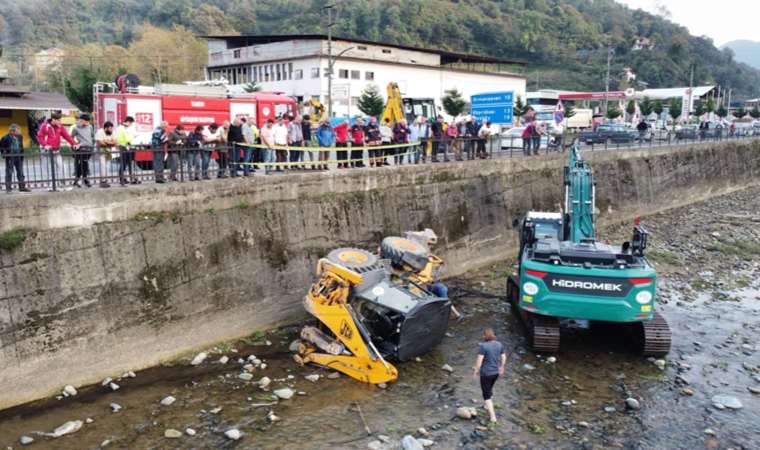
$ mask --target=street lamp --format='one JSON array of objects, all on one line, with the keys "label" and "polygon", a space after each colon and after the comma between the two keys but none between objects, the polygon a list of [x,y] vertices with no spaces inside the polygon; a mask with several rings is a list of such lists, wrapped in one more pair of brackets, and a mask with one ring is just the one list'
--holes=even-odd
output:
[{"label": "street lamp", "polygon": [[[328,15],[327,29],[328,39],[328,87],[327,100],[328,118],[332,119],[332,108],[333,104],[332,99],[332,85],[333,71],[335,60],[354,48],[353,46],[343,50],[334,57],[332,54],[332,27],[335,23],[333,20],[333,16],[332,12],[335,5],[329,4],[322,8],[327,11]],[[337,21],[337,14],[335,19]]]}]

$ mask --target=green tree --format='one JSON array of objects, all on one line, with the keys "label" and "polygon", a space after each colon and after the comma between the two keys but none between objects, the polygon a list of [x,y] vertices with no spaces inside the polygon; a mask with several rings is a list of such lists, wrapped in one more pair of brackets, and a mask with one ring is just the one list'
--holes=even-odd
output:
[{"label": "green tree", "polygon": [[564,105],[564,116],[566,119],[572,117],[576,115],[576,112],[573,106],[574,105],[566,104],[568,105]]},{"label": "green tree", "polygon": [[630,115],[631,116],[635,113],[636,109],[636,105],[634,100],[629,100],[629,101],[626,107],[626,113]]},{"label": "green tree", "polygon": [[660,100],[656,100],[658,101],[653,102],[652,111],[659,116],[661,115],[664,109],[663,104]]},{"label": "green tree", "polygon": [[369,84],[362,92],[357,105],[360,110],[365,114],[372,117],[379,117],[383,112],[385,103],[376,84]]},{"label": "green tree", "polygon": [[705,105],[701,102],[700,102],[696,104],[695,110],[695,114],[698,118],[705,114],[707,111]]},{"label": "green tree", "polygon": [[716,113],[716,115],[722,119],[726,117],[728,114],[728,110],[722,105],[720,105],[717,109],[715,113]]},{"label": "green tree", "polygon": [[670,117],[672,118],[674,122],[681,116],[682,112],[682,104],[681,99],[677,98],[673,98],[670,102],[668,107]]},{"label": "green tree", "polygon": [[707,113],[711,113],[715,111],[716,106],[715,101],[713,97],[709,97],[707,101],[705,106],[705,110]]},{"label": "green tree", "polygon": [[519,95],[516,100],[515,104],[513,108],[513,116],[517,118],[516,125],[519,126],[521,117],[525,114],[527,110],[527,106],[523,104],[523,101]]},{"label": "green tree", "polygon": [[742,107],[738,107],[734,112],[733,110],[732,115],[738,119],[741,119],[747,115],[747,111]]},{"label": "green tree", "polygon": [[260,87],[262,86],[254,82],[249,82],[243,86],[243,90],[247,93],[251,93],[260,92],[262,88]]},{"label": "green tree", "polygon": [[613,120],[619,117],[623,114],[621,110],[616,106],[610,106],[606,114],[607,119]]},{"label": "green tree", "polygon": [[759,105],[755,105],[752,110],[749,111],[749,115],[754,119],[760,119],[760,108],[757,106]]},{"label": "green tree", "polygon": [[442,100],[443,107],[447,114],[453,117],[455,117],[464,112],[466,106],[466,102],[459,91],[455,89],[446,90],[444,96]]},{"label": "green tree", "polygon": [[654,106],[652,102],[648,97],[644,97],[642,101],[640,102],[639,107],[641,113],[644,118],[648,117],[652,112],[653,110],[653,106]]},{"label": "green tree", "polygon": [[70,77],[65,78],[64,83],[64,89],[66,96],[80,111],[87,112],[91,112],[93,105],[93,85],[98,81],[97,72],[87,67],[84,66],[75,68]]}]

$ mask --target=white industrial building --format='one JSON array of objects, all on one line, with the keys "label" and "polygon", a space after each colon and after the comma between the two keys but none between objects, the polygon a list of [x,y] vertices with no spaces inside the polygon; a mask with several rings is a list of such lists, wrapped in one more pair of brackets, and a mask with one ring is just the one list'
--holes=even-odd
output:
[{"label": "white industrial building", "polygon": [[[468,101],[471,95],[502,91],[514,91],[515,97],[526,95],[526,77],[510,72],[524,63],[510,60],[380,43],[353,39],[332,38],[332,53],[335,57],[333,84],[333,111],[335,115],[358,114],[357,102],[362,90],[371,83],[376,84],[384,97],[388,83],[397,82],[403,96],[417,98],[433,98],[439,109],[445,91],[456,87]],[[301,101],[314,98],[326,105],[328,88],[328,39],[326,35],[284,35],[280,36],[207,36],[209,55],[207,73],[209,79],[225,78],[232,85],[240,88],[249,83],[256,83],[264,91],[282,92]]]}]

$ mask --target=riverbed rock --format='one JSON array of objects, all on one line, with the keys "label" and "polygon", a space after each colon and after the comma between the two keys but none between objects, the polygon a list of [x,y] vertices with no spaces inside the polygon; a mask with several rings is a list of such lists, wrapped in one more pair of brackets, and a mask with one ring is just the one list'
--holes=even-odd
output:
[{"label": "riverbed rock", "polygon": [[112,378],[108,377],[101,382],[102,387],[103,386],[107,386],[112,382]]},{"label": "riverbed rock", "polygon": [[423,444],[419,443],[417,439],[410,435],[405,435],[402,439],[401,443],[403,450],[423,450]]},{"label": "riverbed rock", "polygon": [[28,445],[34,442],[34,438],[24,435],[19,438],[19,443],[22,445]]},{"label": "riverbed rock", "polygon": [[253,372],[255,369],[254,365],[252,364],[245,364],[242,369],[245,371],[249,372]]},{"label": "riverbed rock", "polygon": [[221,407],[216,407],[208,411],[212,414],[217,414],[222,411],[223,408]]},{"label": "riverbed rock", "polygon": [[182,437],[182,433],[179,431],[175,429],[169,429],[165,430],[164,435],[167,438],[172,439],[176,439]]},{"label": "riverbed rock", "polygon": [[532,365],[527,363],[523,365],[523,369],[527,371],[531,371],[535,370],[535,367]]},{"label": "riverbed rock", "polygon": [[429,439],[422,438],[418,438],[417,441],[424,447],[430,447],[434,445],[436,443],[435,442]]},{"label": "riverbed rock", "polygon": [[327,375],[328,380],[329,379],[337,379],[341,376],[339,372],[332,372]]},{"label": "riverbed rock", "polygon": [[57,438],[66,435],[74,433],[81,429],[84,423],[80,420],[73,420],[65,423],[58,427],[51,433],[46,434],[47,436]]},{"label": "riverbed rock", "polygon": [[206,352],[201,352],[194,357],[190,364],[193,366],[196,366],[202,364],[208,356]]},{"label": "riverbed rock", "polygon": [[551,356],[547,358],[546,361],[548,364],[552,364],[556,363],[557,359],[556,357],[552,356]]},{"label": "riverbed rock", "polygon": [[318,374],[309,374],[311,375],[306,375],[304,378],[307,380],[315,383],[316,382],[320,379],[320,375]]},{"label": "riverbed rock", "polygon": [[441,368],[443,370],[447,372],[451,373],[453,372],[453,368],[448,364],[444,364]]},{"label": "riverbed rock", "polygon": [[221,364],[225,364],[229,361],[229,357],[225,355],[226,356],[223,356],[217,361]]},{"label": "riverbed rock", "polygon": [[160,404],[164,406],[169,406],[173,404],[176,400],[176,398],[170,395],[168,396],[167,396],[160,401]]},{"label": "riverbed rock", "polygon": [[630,397],[625,400],[626,406],[628,409],[633,410],[638,410],[642,407],[641,406],[638,400],[634,398]]},{"label": "riverbed rock", "polygon": [[274,395],[281,399],[286,400],[290,399],[294,396],[295,392],[292,389],[288,388],[280,388],[282,389],[277,389],[273,391]]},{"label": "riverbed rock", "polygon": [[760,387],[755,387],[750,386],[748,389],[751,393],[756,395],[760,395]]},{"label": "riverbed rock", "polygon": [[718,405],[721,405],[727,408],[734,409],[741,409],[743,406],[739,399],[733,396],[722,394],[714,395],[711,400],[716,408],[721,409]]},{"label": "riverbed rock", "polygon": [[112,391],[116,391],[120,389],[120,386],[117,384],[113,382],[112,381],[109,385],[109,387]]},{"label": "riverbed rock", "polygon": [[195,436],[197,431],[192,428],[186,428],[185,433],[189,436]]},{"label": "riverbed rock", "polygon": [[71,385],[67,385],[63,388],[63,392],[64,396],[76,396],[78,392],[77,391],[75,387]]},{"label": "riverbed rock", "polygon": [[90,424],[94,422],[95,421],[91,418],[89,417],[85,419],[85,423],[88,424]]},{"label": "riverbed rock", "polygon": [[709,428],[705,428],[707,429],[703,430],[703,433],[709,435],[714,436],[716,435],[715,431]]},{"label": "riverbed rock", "polygon": [[112,403],[111,402],[110,407],[113,413],[119,412],[122,408],[122,406],[116,403]]},{"label": "riverbed rock", "polygon": [[687,396],[692,396],[694,395],[694,391],[690,388],[685,388],[681,390],[681,394]]},{"label": "riverbed rock", "polygon": [[608,406],[604,408],[604,410],[605,412],[610,413],[616,412],[616,408],[612,406]]},{"label": "riverbed rock", "polygon": [[244,381],[249,381],[253,379],[253,374],[252,374],[248,372],[243,372],[238,375],[238,378]]},{"label": "riverbed rock", "polygon": [[658,359],[654,361],[655,366],[657,366],[660,370],[664,370],[666,366],[666,361],[662,359]]},{"label": "riverbed rock", "polygon": [[578,421],[578,426],[584,428],[589,428],[589,423],[585,421],[580,421],[579,423]]},{"label": "riverbed rock", "polygon": [[242,437],[242,433],[237,429],[235,428],[231,428],[224,433],[227,438],[233,440],[238,440]]},{"label": "riverbed rock", "polygon": [[268,387],[271,383],[271,379],[265,376],[258,381],[258,384],[260,388],[264,388]]},{"label": "riverbed rock", "polygon": [[275,412],[270,410],[268,414],[267,415],[267,419],[270,423],[274,423],[275,422],[280,421],[280,418],[274,413]]},{"label": "riverbed rock", "polygon": [[466,407],[462,406],[462,407],[457,408],[456,413],[457,417],[467,420],[471,419],[477,416],[477,412],[476,408],[470,407]]},{"label": "riverbed rock", "polygon": [[368,449],[373,450],[381,450],[384,448],[384,444],[381,441],[377,440],[372,440],[374,441],[370,441],[367,445]]},{"label": "riverbed rock", "polygon": [[379,389],[385,389],[387,388],[387,384],[385,383],[380,383],[376,385]]}]

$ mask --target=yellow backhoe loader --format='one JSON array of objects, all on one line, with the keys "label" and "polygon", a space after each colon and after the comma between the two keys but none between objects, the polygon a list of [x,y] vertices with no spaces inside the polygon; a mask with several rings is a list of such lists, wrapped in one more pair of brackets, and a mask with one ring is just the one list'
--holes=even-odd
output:
[{"label": "yellow backhoe loader", "polygon": [[427,290],[427,284],[432,280],[434,268],[431,263],[430,272],[418,271],[401,277],[401,268],[391,269],[391,263],[363,250],[350,248],[340,248],[332,251],[318,262],[317,269],[318,280],[310,289],[304,300],[305,309],[320,321],[318,325],[302,328],[296,361],[301,364],[312,363],[339,371],[360,381],[373,384],[386,383],[397,379],[398,371],[389,361],[405,361],[427,352],[442,341],[448,326],[451,304],[448,298],[438,297]]}]

